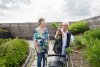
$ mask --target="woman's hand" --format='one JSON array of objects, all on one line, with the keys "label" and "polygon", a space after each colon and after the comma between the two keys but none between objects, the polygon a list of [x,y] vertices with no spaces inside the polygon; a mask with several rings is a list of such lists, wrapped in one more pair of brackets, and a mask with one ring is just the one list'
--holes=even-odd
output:
[{"label": "woman's hand", "polygon": [[36,52],[39,53],[40,53],[40,49],[38,48],[36,48]]}]

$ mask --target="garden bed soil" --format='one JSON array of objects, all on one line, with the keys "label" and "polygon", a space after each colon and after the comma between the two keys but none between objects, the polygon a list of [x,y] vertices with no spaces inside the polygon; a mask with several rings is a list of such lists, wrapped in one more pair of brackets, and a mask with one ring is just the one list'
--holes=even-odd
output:
[{"label": "garden bed soil", "polygon": [[82,50],[78,49],[74,49],[74,51],[70,54],[73,64],[74,67],[91,67],[89,65],[83,57],[82,54]]}]

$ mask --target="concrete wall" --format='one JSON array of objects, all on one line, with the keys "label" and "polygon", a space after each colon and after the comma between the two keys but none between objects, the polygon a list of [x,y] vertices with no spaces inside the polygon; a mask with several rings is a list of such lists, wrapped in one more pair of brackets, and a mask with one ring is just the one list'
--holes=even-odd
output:
[{"label": "concrete wall", "polygon": [[94,17],[82,20],[88,22],[89,24],[90,29],[95,28],[100,28],[100,16],[95,16],[97,17]]},{"label": "concrete wall", "polygon": [[[16,36],[27,39],[32,39],[33,32],[34,30],[38,25],[37,23],[1,23],[0,26],[0,28],[3,28],[8,30],[13,34],[11,35]],[[56,31],[56,29],[52,28],[50,25],[50,23],[47,23],[46,26],[47,27],[49,31],[50,39],[54,39],[54,35]]]}]

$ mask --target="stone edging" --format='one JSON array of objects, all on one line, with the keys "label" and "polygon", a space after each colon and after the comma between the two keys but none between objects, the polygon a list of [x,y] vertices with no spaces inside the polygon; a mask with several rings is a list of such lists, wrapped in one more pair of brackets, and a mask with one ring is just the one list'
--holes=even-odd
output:
[{"label": "stone edging", "polygon": [[22,67],[27,67],[27,65],[31,57],[32,51],[31,47],[30,49],[29,47],[29,55],[28,55],[26,60],[24,64],[23,63]]},{"label": "stone edging", "polygon": [[71,66],[74,67],[73,62],[71,56],[72,55],[69,56],[70,60]]}]

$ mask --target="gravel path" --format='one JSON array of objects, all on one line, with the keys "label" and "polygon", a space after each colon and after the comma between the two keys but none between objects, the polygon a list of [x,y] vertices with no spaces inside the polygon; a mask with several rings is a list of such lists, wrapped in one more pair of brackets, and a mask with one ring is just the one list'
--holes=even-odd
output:
[{"label": "gravel path", "polygon": [[[54,41],[50,41],[49,47],[49,51],[48,54],[54,54],[53,49],[52,51]],[[37,58],[36,56],[35,58],[35,59],[31,65],[30,67],[37,67]],[[29,45],[30,43],[30,48],[33,48],[34,50],[34,45],[32,40],[28,40]],[[51,57],[47,59],[49,60],[48,61],[55,59],[55,57]],[[36,54],[35,52],[35,57],[36,55]]]}]

